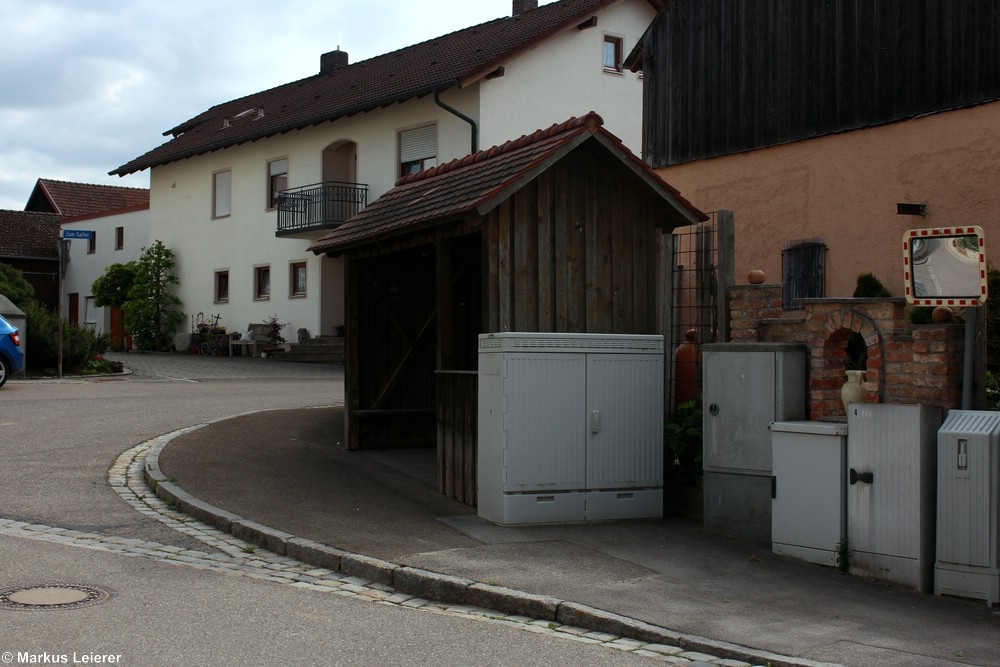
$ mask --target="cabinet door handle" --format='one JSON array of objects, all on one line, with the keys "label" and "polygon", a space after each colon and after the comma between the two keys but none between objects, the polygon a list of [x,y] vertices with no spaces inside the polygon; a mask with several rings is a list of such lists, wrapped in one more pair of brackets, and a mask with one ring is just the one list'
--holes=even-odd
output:
[{"label": "cabinet door handle", "polygon": [[859,482],[873,484],[873,472],[858,472],[852,468],[849,471],[849,483],[853,485]]},{"label": "cabinet door handle", "polygon": [[591,414],[591,432],[595,434],[599,432],[600,428],[600,415],[599,411],[594,410]]}]

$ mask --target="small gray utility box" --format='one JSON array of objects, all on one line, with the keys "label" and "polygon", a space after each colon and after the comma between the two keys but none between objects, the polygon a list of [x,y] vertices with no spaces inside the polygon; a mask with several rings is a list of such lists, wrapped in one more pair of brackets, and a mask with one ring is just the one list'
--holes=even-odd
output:
[{"label": "small gray utility box", "polygon": [[951,410],[938,433],[937,542],[934,593],[983,600],[992,606],[1000,603],[1000,501],[998,490],[1000,483],[1000,412]]},{"label": "small gray utility box", "polygon": [[772,422],[772,461],[774,477],[774,492],[772,502],[772,552],[827,566],[838,566],[838,556],[846,546],[846,454],[847,424],[811,421]]}]

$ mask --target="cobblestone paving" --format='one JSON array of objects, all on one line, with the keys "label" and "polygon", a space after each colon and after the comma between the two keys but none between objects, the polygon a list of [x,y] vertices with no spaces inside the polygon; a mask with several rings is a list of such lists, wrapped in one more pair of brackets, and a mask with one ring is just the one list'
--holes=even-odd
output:
[{"label": "cobblestone paving", "polygon": [[201,427],[195,426],[168,434],[139,445],[123,453],[108,472],[108,480],[113,489],[135,510],[205,544],[206,551],[190,549],[148,541],[0,518],[0,534],[156,560],[160,562],[230,575],[256,578],[314,591],[370,602],[494,623],[568,640],[603,645],[611,649],[630,652],[664,663],[690,666],[750,667],[750,663],[685,650],[680,647],[647,643],[591,630],[465,605],[451,605],[407,595],[379,583],[321,568],[250,545],[172,508],[153,494],[143,480],[143,469],[147,453],[163,447],[173,438]]}]

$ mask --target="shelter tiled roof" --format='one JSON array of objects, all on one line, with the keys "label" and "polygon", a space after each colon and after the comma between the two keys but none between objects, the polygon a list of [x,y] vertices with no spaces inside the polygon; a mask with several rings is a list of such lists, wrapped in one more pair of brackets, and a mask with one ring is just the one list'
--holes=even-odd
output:
[{"label": "shelter tiled roof", "polygon": [[581,118],[575,118],[491,148],[400,179],[395,187],[346,222],[317,241],[309,249],[316,253],[336,252],[469,215],[484,215],[528,181],[585,141],[593,139],[599,142],[616,158],[641,178],[672,207],[671,221],[674,225],[687,224],[706,219],[705,215],[692,205],[637,157],[614,135],[605,129],[601,117],[592,112]]},{"label": "shelter tiled roof", "polygon": [[64,217],[70,217],[129,209],[149,208],[149,189],[69,182],[39,178],[32,192],[25,210],[56,213]]},{"label": "shelter tiled roof", "polygon": [[58,243],[60,228],[60,216],[53,213],[0,210],[0,258],[37,258],[54,259],[58,258]]},{"label": "shelter tiled roof", "polygon": [[[215,106],[163,134],[174,136],[171,140],[109,173],[123,175],[246,142],[363,112],[479,80],[512,58],[535,47],[544,39],[582,23],[596,12],[623,0],[560,0],[517,15],[502,18],[458,31],[415,45]],[[657,9],[664,0],[647,0]]]}]

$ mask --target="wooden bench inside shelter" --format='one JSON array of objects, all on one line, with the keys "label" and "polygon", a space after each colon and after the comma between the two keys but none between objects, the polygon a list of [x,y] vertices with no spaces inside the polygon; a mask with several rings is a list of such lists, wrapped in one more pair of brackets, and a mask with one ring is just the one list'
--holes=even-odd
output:
[{"label": "wooden bench inside shelter", "polygon": [[251,357],[258,357],[258,346],[266,345],[271,342],[270,333],[270,325],[265,323],[250,323],[247,328],[247,332],[239,338],[231,338],[229,342],[229,353],[230,357],[234,356],[235,349],[240,349],[242,354],[242,350],[249,348]]}]

